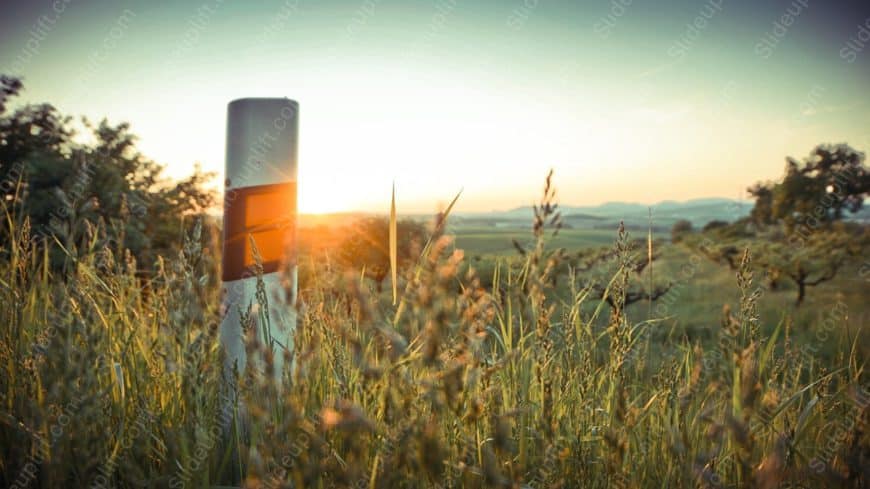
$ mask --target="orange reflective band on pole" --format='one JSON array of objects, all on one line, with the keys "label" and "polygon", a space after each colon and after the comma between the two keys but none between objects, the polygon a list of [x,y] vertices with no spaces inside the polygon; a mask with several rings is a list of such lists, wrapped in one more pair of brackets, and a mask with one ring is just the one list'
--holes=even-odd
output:
[{"label": "orange reflective band on pole", "polygon": [[260,256],[264,274],[276,272],[286,260],[294,260],[295,240],[296,182],[281,183],[232,189],[233,198],[227,201],[224,211],[224,247],[222,279],[224,282],[237,280],[255,275],[255,260],[250,241],[252,236]]}]

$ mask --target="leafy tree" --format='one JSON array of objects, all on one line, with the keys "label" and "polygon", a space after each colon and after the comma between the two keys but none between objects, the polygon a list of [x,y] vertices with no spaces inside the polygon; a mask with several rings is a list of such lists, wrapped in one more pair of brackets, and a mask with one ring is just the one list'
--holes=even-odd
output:
[{"label": "leafy tree", "polygon": [[703,226],[702,232],[708,232],[716,229],[720,229],[727,228],[729,224],[727,221],[719,220],[712,220]]},{"label": "leafy tree", "polygon": [[805,300],[808,289],[834,279],[839,271],[868,248],[867,227],[859,224],[841,222],[847,212],[858,212],[870,190],[870,173],[865,163],[864,154],[844,144],[834,145],[819,145],[801,162],[788,157],[785,173],[781,181],[756,184],[748,190],[757,200],[749,218],[724,226],[705,226],[704,236],[717,244],[697,249],[714,262],[727,265],[736,271],[743,249],[750,248],[757,264],[764,268],[766,281],[771,289],[776,290],[784,282],[792,282],[797,292],[795,304],[798,308]]},{"label": "leafy tree", "polygon": [[107,248],[114,251],[129,249],[140,263],[151,263],[157,255],[172,253],[180,246],[184,220],[203,215],[214,203],[214,194],[204,187],[210,177],[197,169],[191,177],[179,182],[173,182],[162,176],[163,167],[141,154],[135,146],[136,140],[127,123],[112,125],[104,120],[95,126],[84,119],[85,138],[78,138],[71,126],[71,117],[61,115],[51,104],[30,104],[11,111],[7,102],[22,90],[21,80],[0,76],[0,197],[9,211],[28,217],[34,239],[47,238],[45,242],[52,244],[57,238],[66,251],[51,247],[55,265],[63,262],[65,253],[98,252]]},{"label": "leafy tree", "polygon": [[[382,291],[383,283],[390,271],[389,242],[389,220],[385,217],[370,217],[361,219],[347,228],[346,235],[339,245],[338,253],[340,262],[345,266],[356,271],[361,271],[376,284],[378,291]],[[397,262],[401,269],[407,262],[418,257],[422,245],[427,236],[426,226],[422,223],[411,220],[399,220],[397,224]]]},{"label": "leafy tree", "polygon": [[22,84],[20,79],[15,78],[0,74],[0,114],[6,111],[6,101],[10,98],[18,94],[22,88]]},{"label": "leafy tree", "polygon": [[764,269],[775,285],[781,278],[794,284],[796,290],[795,307],[801,306],[805,300],[808,289],[829,281],[836,277],[837,273],[851,260],[861,256],[862,250],[866,249],[870,243],[870,230],[865,226],[836,223],[829,228],[827,232],[813,234],[806,239],[799,240],[773,239],[760,239],[753,242],[751,247],[757,263]]},{"label": "leafy tree", "polygon": [[769,224],[781,220],[791,229],[799,225],[816,227],[820,224],[832,222],[843,218],[846,211],[854,213],[860,210],[870,191],[870,173],[864,164],[865,155],[845,144],[832,145],[819,145],[801,162],[788,157],[784,177],[781,182],[755,185],[747,190],[756,198],[756,205],[752,212],[753,219],[759,224]]},{"label": "leafy tree", "polygon": [[771,225],[774,221],[773,210],[773,192],[774,184],[770,183],[765,184],[761,183],[758,183],[747,189],[748,193],[755,197],[756,201],[750,213],[750,217],[753,223],[757,226]]},{"label": "leafy tree", "polygon": [[693,226],[691,222],[687,220],[683,219],[675,222],[671,229],[672,242],[676,243],[680,241],[685,235],[692,232]]}]

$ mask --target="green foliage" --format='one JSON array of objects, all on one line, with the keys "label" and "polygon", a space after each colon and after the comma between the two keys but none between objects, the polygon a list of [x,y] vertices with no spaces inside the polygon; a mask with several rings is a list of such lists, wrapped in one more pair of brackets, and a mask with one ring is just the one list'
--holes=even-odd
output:
[{"label": "green foliage", "polygon": [[21,79],[14,78],[0,74],[0,114],[6,111],[6,103],[9,98],[19,93],[22,87]]},{"label": "green foliage", "polygon": [[672,242],[676,243],[680,241],[685,234],[692,232],[693,226],[691,222],[687,220],[683,219],[684,220],[679,220],[674,223],[671,230],[671,236]]},{"label": "green foliage", "polygon": [[758,183],[747,189],[748,193],[755,198],[755,203],[750,213],[750,217],[754,224],[758,226],[762,226],[772,224],[774,220],[773,202],[774,194],[773,189],[775,184],[769,183]]},{"label": "green foliage", "polygon": [[854,213],[861,209],[870,189],[870,172],[865,164],[865,155],[846,145],[818,145],[802,163],[788,157],[784,178],[779,182],[758,183],[748,190],[757,199],[749,219],[726,226],[704,227],[704,234],[718,244],[699,251],[715,262],[727,264],[731,269],[737,269],[737,258],[742,248],[751,247],[760,265],[764,268],[767,284],[772,289],[777,289],[781,281],[791,281],[796,289],[795,307],[800,307],[804,302],[808,289],[833,279],[849,262],[862,254],[869,246],[866,227],[856,224],[843,224],[844,212]]},{"label": "green foliage", "polygon": [[[373,280],[380,289],[390,270],[389,241],[389,220],[381,217],[370,217],[361,219],[351,225],[345,230],[345,234],[338,248],[338,259],[344,266],[359,272],[364,272],[365,276]],[[398,240],[397,255],[400,269],[404,267],[413,256],[419,255],[421,247],[428,235],[425,224],[411,220],[402,220],[397,223],[397,236]]]},{"label": "green foliage", "polygon": [[861,224],[837,222],[829,225],[823,230],[811,230],[805,233],[790,232],[783,226],[771,226],[759,230],[750,238],[735,236],[734,228],[718,228],[684,241],[685,245],[716,263],[726,265],[732,270],[737,270],[742,249],[750,249],[764,274],[766,285],[772,290],[778,290],[782,282],[791,282],[796,294],[794,305],[799,308],[804,302],[808,289],[834,279],[840,271],[856,261],[870,248],[870,228]]},{"label": "green foliage", "polygon": [[[159,254],[170,254],[180,246],[184,221],[202,214],[214,205],[214,195],[204,187],[211,176],[196,170],[192,176],[180,182],[172,182],[162,177],[163,167],[143,156],[135,147],[135,137],[126,123],[112,125],[104,120],[95,126],[83,119],[85,134],[77,134],[72,128],[71,118],[62,115],[50,104],[28,105],[8,111],[8,99],[16,96],[21,89],[20,81],[5,77],[0,80],[0,93],[4,94],[0,108],[0,199],[9,206],[12,213],[29,219],[34,239],[45,239],[52,244],[56,239],[68,250],[87,241],[85,221],[93,225],[104,224],[97,239],[113,248],[130,250],[140,263],[150,266]],[[67,255],[57,247],[51,250],[53,268],[58,268]]]},{"label": "green foliage", "polygon": [[861,255],[865,250],[870,249],[870,228],[859,225],[848,225],[844,223],[835,223],[822,232],[816,232],[803,236],[793,233],[784,237],[773,235],[761,236],[751,244],[754,253],[758,258],[759,264],[775,279],[784,278],[793,282],[797,289],[796,306],[800,306],[804,301],[808,287],[813,287],[833,279],[842,268]]},{"label": "green foliage", "polygon": [[704,225],[701,232],[708,232],[713,230],[726,228],[730,224],[726,221],[718,220],[712,220]]},{"label": "green foliage", "polygon": [[866,155],[844,144],[834,145],[819,145],[801,162],[787,157],[786,171],[782,181],[777,183],[757,184],[748,190],[757,200],[751,215],[757,224],[766,224],[782,221],[790,228],[800,225],[817,227],[843,218],[845,210],[852,213],[859,211],[870,192],[870,171],[864,163]]}]

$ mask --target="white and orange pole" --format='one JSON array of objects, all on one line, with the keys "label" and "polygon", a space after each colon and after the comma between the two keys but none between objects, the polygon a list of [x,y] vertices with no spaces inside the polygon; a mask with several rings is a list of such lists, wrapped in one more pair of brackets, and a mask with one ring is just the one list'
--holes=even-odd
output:
[{"label": "white and orange pole", "polygon": [[[296,320],[295,309],[297,286],[296,250],[298,103],[285,98],[246,98],[232,101],[228,107],[223,232],[222,278],[223,284],[222,322],[220,336],[226,359],[225,373],[231,375],[236,368],[240,374],[245,370],[247,359],[242,315],[250,313],[257,338],[273,351],[275,379],[280,387],[286,351],[292,351]],[[258,298],[258,276],[255,248],[260,257],[263,291]],[[264,297],[268,307],[260,307]],[[252,359],[255,366],[260,359]]]}]

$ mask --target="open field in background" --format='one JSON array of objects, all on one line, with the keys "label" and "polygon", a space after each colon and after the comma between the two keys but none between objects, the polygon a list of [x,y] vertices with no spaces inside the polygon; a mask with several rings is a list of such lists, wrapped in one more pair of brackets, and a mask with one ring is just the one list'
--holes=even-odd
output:
[{"label": "open field in background", "polygon": [[[649,330],[651,339],[659,354],[672,353],[682,340],[709,345],[715,343],[724,305],[735,307],[741,297],[736,287],[736,272],[724,265],[714,263],[685,246],[670,243],[670,232],[654,231],[653,238],[662,256],[653,262],[654,281],[674,284],[669,292],[650,306],[646,300],[630,305],[626,312],[632,321],[643,321],[651,317],[661,320]],[[839,343],[857,337],[863,355],[870,353],[870,335],[864,334],[870,320],[870,281],[859,273],[864,262],[857,260],[852,262],[834,279],[811,289],[805,302],[799,309],[794,306],[796,289],[785,281],[775,290],[762,286],[758,309],[763,331],[770,335],[780,322],[787,323],[796,340],[820,342],[815,335],[820,320],[838,303],[847,304],[849,312],[842,325],[843,336],[827,336],[819,351],[829,360],[844,347]],[[525,226],[515,217],[509,225],[496,226],[491,223],[448,223],[447,231],[454,239],[451,248],[464,251],[466,268],[473,267],[486,287],[491,287],[496,265],[515,264],[523,260],[513,241],[528,249],[535,240],[531,234],[531,220]],[[568,255],[592,248],[614,247],[617,229],[609,229],[568,228],[560,230],[556,237],[548,238],[547,246],[552,249],[563,248]],[[343,237],[341,224],[331,229],[321,223],[318,228],[305,228],[300,231],[302,254],[318,249],[335,260],[335,248]],[[567,304],[572,301],[567,270],[562,269],[553,294]],[[631,237],[645,239],[648,233],[638,228],[628,232]],[[641,279],[633,277],[633,283],[641,288],[646,287],[647,274]],[[597,319],[600,326],[606,324],[606,316]],[[304,238],[308,232],[316,239]],[[345,218],[339,221],[345,224],[351,221]],[[591,303],[585,310],[595,308]]]},{"label": "open field in background", "polygon": [[[455,226],[448,230],[456,237],[455,246],[465,251],[469,257],[493,255],[498,256],[514,256],[518,253],[512,243],[513,239],[525,246],[531,241],[530,235],[531,223],[529,222],[525,228],[495,228],[488,226]],[[553,248],[563,247],[567,249],[575,249],[606,246],[613,244],[616,234],[616,227],[612,229],[562,229],[559,233],[550,243]]]},{"label": "open field in background", "polygon": [[[684,338],[706,344],[714,343],[724,305],[736,306],[740,298],[734,271],[723,265],[714,263],[684,246],[671,244],[668,233],[653,233],[653,239],[663,241],[660,258],[653,262],[653,273],[656,281],[674,282],[668,294],[652,303],[652,316],[664,320],[651,329],[651,337],[659,348],[670,350]],[[864,354],[870,353],[870,335],[865,334],[870,320],[870,281],[859,273],[863,263],[855,260],[833,280],[813,288],[801,308],[794,307],[796,290],[787,283],[781,284],[777,290],[764,289],[758,301],[760,318],[766,333],[770,334],[780,321],[789,321],[794,334],[801,341],[814,341],[817,323],[839,301],[849,306],[848,320],[842,325],[847,338],[859,337]],[[497,229],[486,226],[454,226],[455,246],[465,252],[469,264],[485,277],[492,275],[497,261],[516,261],[521,259],[511,240],[527,245],[529,232],[520,228]],[[583,229],[564,229],[547,244],[554,248],[565,248],[568,255],[583,249],[613,246],[617,230]],[[649,301],[642,301],[629,306],[627,313],[633,321],[648,319]],[[843,347],[836,343],[844,338],[830,337],[822,349],[829,356]],[[568,276],[564,274],[556,293],[570,303]],[[646,232],[635,231],[630,234],[635,238],[646,238]],[[643,282],[636,283],[643,287],[648,276],[644,275]]]}]

